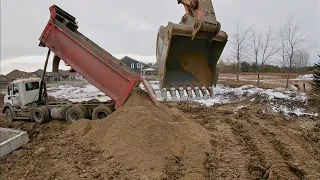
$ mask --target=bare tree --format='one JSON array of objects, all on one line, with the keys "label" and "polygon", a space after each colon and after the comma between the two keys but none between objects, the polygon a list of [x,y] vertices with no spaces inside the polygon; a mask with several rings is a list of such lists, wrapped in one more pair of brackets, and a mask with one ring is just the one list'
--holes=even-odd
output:
[{"label": "bare tree", "polygon": [[310,57],[310,53],[308,51],[304,50],[301,50],[294,53],[293,60],[294,58],[293,63],[293,67],[295,67],[298,71],[303,72],[303,71],[309,64]]},{"label": "bare tree", "polygon": [[286,18],[285,24],[280,28],[279,37],[279,38],[281,42],[281,52],[282,60],[284,67],[287,67],[287,77],[286,88],[290,87],[289,86],[289,79],[292,68],[294,64],[294,54],[302,49],[304,44],[306,40],[306,38],[299,32],[300,28],[299,24],[295,22],[293,16],[290,16],[292,17]]},{"label": "bare tree", "polygon": [[257,73],[258,77],[258,81],[257,83],[259,84],[260,75],[259,70],[259,57],[261,52],[262,46],[262,33],[257,31],[256,29],[252,28],[251,30],[250,37],[251,47],[253,52],[252,55],[255,61],[255,72]]},{"label": "bare tree", "polygon": [[253,29],[251,35],[251,41],[253,53],[255,59],[257,78],[257,83],[259,86],[260,80],[260,74],[268,60],[278,51],[278,49],[275,45],[276,40],[272,30],[270,27],[266,33],[258,32],[257,31]]},{"label": "bare tree", "polygon": [[[261,67],[259,72],[259,74],[264,67],[264,66],[269,60],[272,56],[276,54],[276,51],[277,53],[279,49],[276,46],[276,39],[271,28],[270,27],[263,37],[262,44],[261,61]],[[259,80],[261,79],[258,79],[258,83],[259,85]]]},{"label": "bare tree", "polygon": [[237,82],[239,82],[239,75],[241,62],[243,62],[248,56],[248,47],[247,36],[251,29],[251,27],[243,29],[242,30],[239,26],[239,23],[237,23],[237,26],[236,31],[230,36],[232,37],[230,43],[231,44],[230,51],[231,58],[236,61],[236,66]]}]

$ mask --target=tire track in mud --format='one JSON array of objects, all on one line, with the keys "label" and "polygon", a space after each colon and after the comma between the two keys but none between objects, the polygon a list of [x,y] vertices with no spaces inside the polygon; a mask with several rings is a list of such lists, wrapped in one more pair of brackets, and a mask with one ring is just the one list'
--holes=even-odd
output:
[{"label": "tire track in mud", "polygon": [[256,170],[251,173],[256,175],[258,179],[262,177],[262,178],[277,179],[300,179],[304,175],[303,172],[291,163],[289,164],[287,160],[291,155],[281,143],[281,141],[276,141],[270,137],[265,129],[261,127],[260,120],[257,121],[253,120],[258,118],[254,116],[254,112],[248,111],[250,109],[247,108],[242,110],[237,113],[234,119],[230,119],[228,123],[233,127],[234,133],[239,135],[239,140],[244,142],[247,146],[250,154],[253,161],[249,163],[248,169],[258,169],[258,174]]},{"label": "tire track in mud", "polygon": [[204,163],[207,179],[305,179],[320,179],[319,175],[320,167],[318,158],[320,154],[317,154],[320,146],[320,123],[318,127],[307,129],[302,127],[298,124],[307,125],[309,128],[309,123],[306,123],[301,120],[291,121],[287,121],[281,116],[266,112],[260,113],[261,105],[255,106],[255,105],[247,107],[238,111],[231,111],[240,105],[228,105],[212,107],[189,107],[187,106],[177,107],[184,112],[192,119],[203,126],[211,132],[212,138],[211,142],[213,146],[212,152],[207,154],[207,159]]},{"label": "tire track in mud", "polygon": [[[244,146],[238,142],[232,131],[232,128],[228,124],[223,121],[218,121],[214,124],[215,130],[211,130],[212,140],[211,138],[211,143],[213,146],[212,152],[208,156],[207,162],[205,164],[205,169],[207,169],[207,173],[206,179],[249,179],[249,172],[246,167],[247,167],[249,156],[246,151]],[[214,119],[225,119],[225,117],[214,117]],[[213,125],[211,123],[210,127],[214,126]]]},{"label": "tire track in mud", "polygon": [[224,120],[229,115],[233,114],[233,112],[224,110],[212,110],[212,108],[203,107],[199,108],[199,106],[178,105],[177,109],[178,108],[188,115],[190,119],[192,119],[206,128],[210,132],[211,136],[212,151],[207,154],[207,158],[203,164],[206,171],[205,174],[205,179],[211,180],[214,179],[250,179],[250,173],[247,168],[249,161],[250,157],[247,153],[245,146],[239,143],[235,135],[233,134],[232,127],[227,124]]},{"label": "tire track in mud", "polygon": [[298,132],[293,133],[289,127],[279,126],[274,126],[262,119],[258,121],[254,118],[250,119],[247,119],[247,121],[258,126],[269,141],[280,154],[286,160],[286,164],[290,167],[290,170],[294,172],[300,179],[320,179],[320,165],[319,161],[315,160],[313,151],[310,148],[308,144],[301,140],[302,135],[298,136],[297,135]]},{"label": "tire track in mud", "polygon": [[[178,109],[180,109],[189,115],[189,117],[205,127],[211,132],[212,138],[211,142],[213,146],[212,152],[207,155],[207,161],[204,163],[206,171],[206,179],[252,179],[267,178],[269,174],[266,168],[262,165],[264,160],[257,148],[250,140],[250,134],[246,133],[241,124],[233,124],[234,120],[236,116],[234,112],[230,111],[231,107],[211,108],[196,108],[183,106]],[[196,115],[194,115],[196,111]]]}]

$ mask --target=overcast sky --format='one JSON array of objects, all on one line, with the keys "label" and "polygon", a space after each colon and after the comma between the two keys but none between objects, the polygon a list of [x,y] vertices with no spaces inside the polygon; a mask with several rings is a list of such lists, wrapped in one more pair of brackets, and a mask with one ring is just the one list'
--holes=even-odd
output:
[{"label": "overcast sky", "polygon": [[[49,6],[55,4],[76,17],[79,24],[79,31],[84,34],[113,55],[118,58],[128,55],[138,60],[150,62],[155,62],[155,47],[158,29],[160,25],[167,25],[168,21],[174,22],[178,23],[184,13],[184,9],[182,5],[178,5],[176,0],[138,0],[134,1],[130,0],[124,0],[120,1],[114,0],[44,0],[1,0],[1,74],[5,74],[14,69],[18,69],[28,71],[33,71],[43,66],[47,49],[38,47],[39,38],[49,18]],[[229,35],[235,31],[237,20],[242,27],[253,25],[259,29],[265,29],[270,26],[276,30],[285,20],[286,16],[294,15],[296,19],[301,25],[301,31],[311,40],[307,43],[310,51],[313,63],[317,61],[316,53],[320,53],[320,0],[213,0],[213,3],[218,21],[222,24],[222,30],[226,31]]]}]

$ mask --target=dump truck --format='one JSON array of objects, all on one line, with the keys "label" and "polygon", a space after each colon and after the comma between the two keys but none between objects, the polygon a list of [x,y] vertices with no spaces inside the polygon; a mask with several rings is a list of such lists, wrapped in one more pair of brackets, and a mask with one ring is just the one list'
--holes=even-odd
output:
[{"label": "dump truck", "polygon": [[[39,46],[48,48],[47,59],[46,57],[42,78],[32,78],[13,81],[8,88],[4,101],[3,112],[9,122],[15,119],[30,119],[38,123],[45,123],[52,119],[65,119],[71,123],[80,119],[102,119],[123,106],[133,89],[142,83],[148,93],[151,100],[156,104],[158,103],[154,91],[146,78],[138,74],[80,32],[76,18],[57,6],[53,4],[50,8],[50,18],[39,39]],[[161,26],[158,33],[156,48],[157,66],[160,78],[161,93],[163,100],[167,101],[167,95],[171,95],[171,101],[181,101],[197,99],[207,99],[213,97],[213,86],[216,82],[218,73],[216,65],[227,41],[227,33],[220,31],[221,25],[216,19],[211,0],[177,0],[184,5],[186,12],[179,24],[169,23],[167,27]],[[45,74],[51,51],[54,53],[52,71],[58,72],[60,61],[62,60],[112,100],[105,102],[92,101],[79,103],[50,101],[46,95]]]},{"label": "dump truck", "polygon": [[[133,88],[137,87],[142,83],[147,91],[152,101],[157,104],[156,97],[149,82],[145,78],[138,74],[102,48],[78,31],[78,26],[75,17],[53,4],[49,9],[50,11],[50,18],[39,39],[40,41],[39,46],[48,48],[47,57],[44,64],[44,70],[41,78],[31,78],[15,80],[8,87],[4,100],[3,112],[8,121],[12,121],[15,119],[29,119],[41,124],[49,121],[52,119],[64,119],[70,122],[76,121],[80,119],[101,119],[106,117],[114,111],[123,106]],[[54,52],[52,69],[53,73],[58,71],[61,58],[69,66],[77,72],[106,95],[113,100],[105,102],[100,102],[94,101],[75,103],[64,101],[51,101],[46,95],[46,91],[45,74],[51,52]]]}]

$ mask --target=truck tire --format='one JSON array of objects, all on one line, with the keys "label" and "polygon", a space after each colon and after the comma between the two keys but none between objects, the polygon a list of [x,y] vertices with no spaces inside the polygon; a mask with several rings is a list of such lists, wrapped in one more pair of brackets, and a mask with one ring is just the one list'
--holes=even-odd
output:
[{"label": "truck tire", "polygon": [[99,105],[101,106],[97,106],[96,109],[95,107],[92,113],[92,119],[94,120],[103,119],[105,118],[113,112],[111,108],[110,107],[103,105]]},{"label": "truck tire", "polygon": [[5,117],[8,122],[13,122],[14,119],[13,114],[14,113],[12,113],[10,108],[6,108],[5,113]]},{"label": "truck tire", "polygon": [[71,107],[67,110],[66,114],[66,118],[67,122],[72,122],[70,123],[77,121],[81,119],[86,119],[88,115],[88,113],[85,107],[81,105],[76,105]]},{"label": "truck tire", "polygon": [[49,109],[44,106],[40,106],[42,107],[35,108],[32,113],[32,118],[35,122],[39,124],[43,124],[50,121],[51,120],[50,113]]}]

